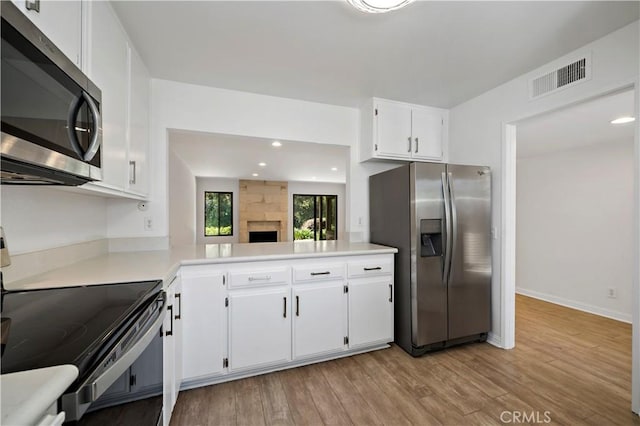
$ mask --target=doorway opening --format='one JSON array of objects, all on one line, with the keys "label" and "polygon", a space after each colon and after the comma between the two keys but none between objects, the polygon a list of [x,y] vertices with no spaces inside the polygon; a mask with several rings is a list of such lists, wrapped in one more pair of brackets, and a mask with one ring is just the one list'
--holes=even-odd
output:
[{"label": "doorway opening", "polygon": [[[515,156],[511,177],[515,177],[512,198],[515,203],[515,238],[513,250],[515,257],[516,315],[515,334],[517,343],[545,355],[534,361],[540,370],[559,377],[565,375],[584,384],[597,383],[612,394],[628,396],[619,400],[621,411],[631,405],[632,359],[632,321],[634,308],[635,228],[637,219],[634,215],[636,154],[634,144],[636,123],[612,124],[612,120],[625,116],[635,117],[635,91],[631,89],[607,95],[546,114],[517,122],[513,130]],[[526,341],[518,338],[526,335]]]}]

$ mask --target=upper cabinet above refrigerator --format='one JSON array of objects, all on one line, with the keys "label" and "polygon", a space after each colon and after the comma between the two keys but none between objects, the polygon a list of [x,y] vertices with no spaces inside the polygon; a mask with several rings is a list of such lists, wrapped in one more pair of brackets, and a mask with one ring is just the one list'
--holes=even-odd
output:
[{"label": "upper cabinet above refrigerator", "polygon": [[448,110],[374,98],[366,103],[361,110],[361,130],[360,161],[366,161],[374,159],[440,162],[445,160],[446,147],[448,138]]}]

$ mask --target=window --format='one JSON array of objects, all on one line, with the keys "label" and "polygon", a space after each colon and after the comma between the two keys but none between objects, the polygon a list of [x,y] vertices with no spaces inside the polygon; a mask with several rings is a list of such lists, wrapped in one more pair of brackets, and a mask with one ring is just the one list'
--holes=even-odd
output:
[{"label": "window", "polygon": [[229,236],[233,235],[232,222],[233,222],[232,197],[232,192],[205,192],[204,215],[204,236]]},{"label": "window", "polygon": [[337,195],[305,195],[293,194],[293,214],[294,240],[337,240]]}]

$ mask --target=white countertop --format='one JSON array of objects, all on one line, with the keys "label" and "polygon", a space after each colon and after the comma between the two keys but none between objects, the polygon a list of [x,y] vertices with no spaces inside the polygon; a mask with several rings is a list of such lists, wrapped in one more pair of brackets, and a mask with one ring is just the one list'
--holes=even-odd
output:
[{"label": "white countertop", "polygon": [[8,290],[25,290],[141,281],[170,279],[181,265],[211,264],[322,257],[393,253],[397,252],[396,248],[367,243],[351,243],[343,241],[299,241],[295,242],[191,245],[173,248],[169,250],[109,253],[82,261],[62,268],[21,280],[4,284]]},{"label": "white countertop", "polygon": [[0,375],[1,403],[1,425],[33,425],[40,421],[45,414],[47,409],[57,400],[78,376],[78,369],[72,365],[57,366]]}]

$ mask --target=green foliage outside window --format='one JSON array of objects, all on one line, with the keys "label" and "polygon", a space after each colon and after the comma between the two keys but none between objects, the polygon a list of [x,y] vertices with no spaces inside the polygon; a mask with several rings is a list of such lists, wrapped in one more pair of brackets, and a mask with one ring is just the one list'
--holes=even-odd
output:
[{"label": "green foliage outside window", "polygon": [[293,216],[294,240],[333,240],[337,239],[337,195],[309,195],[293,194]]},{"label": "green foliage outside window", "polygon": [[205,236],[229,236],[233,235],[232,223],[233,219],[232,200],[232,193],[228,192],[205,192],[205,222],[204,226],[205,230]]}]

